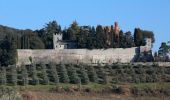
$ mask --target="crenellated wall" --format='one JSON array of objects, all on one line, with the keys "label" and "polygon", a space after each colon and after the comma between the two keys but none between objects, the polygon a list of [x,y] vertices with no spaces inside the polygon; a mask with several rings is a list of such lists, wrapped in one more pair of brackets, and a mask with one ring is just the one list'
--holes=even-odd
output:
[{"label": "crenellated wall", "polygon": [[29,59],[31,57],[33,62],[38,64],[39,63],[43,62],[44,63],[56,62],[57,63],[84,63],[88,64],[103,63],[107,63],[120,62],[125,63],[132,62],[137,54],[139,53],[139,49],[136,47],[132,47],[134,48],[125,48],[127,49],[120,48],[112,49],[114,48],[108,49],[95,49],[91,50],[85,49],[52,49],[48,50],[48,49],[43,50],[41,49],[37,50],[25,49],[19,49],[17,50],[18,54],[18,61],[17,65],[24,64],[29,64],[31,63]]}]

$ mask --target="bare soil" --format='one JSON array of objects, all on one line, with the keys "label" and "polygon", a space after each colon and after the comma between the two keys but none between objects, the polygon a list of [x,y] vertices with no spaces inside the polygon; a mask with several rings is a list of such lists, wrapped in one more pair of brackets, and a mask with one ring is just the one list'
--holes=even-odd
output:
[{"label": "bare soil", "polygon": [[33,91],[35,92],[24,92],[22,95],[22,96],[24,100],[170,100],[170,97],[133,97],[125,95],[121,95],[109,94],[87,94],[89,93],[85,94],[87,93],[84,94],[76,92],[78,93],[59,93],[43,92],[37,92]]}]

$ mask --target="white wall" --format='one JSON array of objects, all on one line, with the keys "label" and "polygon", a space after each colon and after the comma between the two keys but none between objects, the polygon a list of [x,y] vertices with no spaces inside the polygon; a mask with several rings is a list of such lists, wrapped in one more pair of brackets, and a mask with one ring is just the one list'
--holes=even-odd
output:
[{"label": "white wall", "polygon": [[61,50],[57,49],[45,50],[40,50],[22,49],[18,49],[18,61],[17,65],[19,65],[23,63],[26,64],[30,64],[29,57],[32,57],[33,61],[33,62],[38,63],[42,62],[47,63],[52,62],[61,63],[59,62],[68,63],[111,63],[119,61],[123,63],[130,62],[133,60],[135,55],[136,55],[136,51],[137,47],[132,47],[134,48],[125,48],[127,49],[120,48],[112,49],[114,48],[103,50],[105,49],[95,49],[91,50],[85,49],[65,49]]}]

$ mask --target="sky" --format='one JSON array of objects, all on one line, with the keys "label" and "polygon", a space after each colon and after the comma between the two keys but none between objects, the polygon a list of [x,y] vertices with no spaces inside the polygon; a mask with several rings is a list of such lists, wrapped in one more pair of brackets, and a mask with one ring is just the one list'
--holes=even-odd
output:
[{"label": "sky", "polygon": [[153,52],[159,49],[161,42],[165,42],[170,41],[170,0],[0,0],[0,24],[3,25],[20,29],[30,29],[34,30],[43,28],[45,24],[51,21],[55,20],[63,27],[61,28],[69,27],[72,22],[76,20],[80,25],[88,25],[95,26],[100,25],[113,25],[116,20],[120,27],[124,32],[129,31],[134,32],[134,28],[140,28],[146,30],[153,31],[155,35],[156,40],[153,47]]}]

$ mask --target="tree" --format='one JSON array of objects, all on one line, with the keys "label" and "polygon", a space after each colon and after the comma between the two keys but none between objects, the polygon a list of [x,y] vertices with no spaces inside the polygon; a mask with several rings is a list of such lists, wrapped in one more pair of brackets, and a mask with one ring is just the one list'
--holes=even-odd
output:
[{"label": "tree", "polygon": [[81,83],[88,84],[89,82],[89,78],[87,73],[83,65],[79,65],[80,69],[80,73]]},{"label": "tree", "polygon": [[79,84],[81,82],[79,77],[78,76],[78,75],[74,66],[72,65],[70,65],[69,68],[69,74],[70,82],[74,84]]},{"label": "tree", "polygon": [[89,66],[89,71],[88,72],[89,76],[89,80],[92,82],[98,83],[98,77],[96,71],[93,66]]},{"label": "tree", "polygon": [[39,31],[37,31],[43,42],[44,42],[46,50],[47,49],[52,49],[53,47],[53,34],[59,34],[61,32],[61,28],[59,24],[58,26],[58,23],[56,21],[52,21],[48,23],[44,26],[46,27],[44,28]]},{"label": "tree", "polygon": [[31,73],[32,79],[32,84],[34,85],[38,85],[39,84],[39,80],[37,75],[36,66],[36,65],[32,63],[31,65],[31,69],[32,75]]},{"label": "tree", "polygon": [[10,67],[11,71],[11,81],[13,85],[17,85],[17,73],[16,66],[15,65],[11,65]]},{"label": "tree", "polygon": [[98,75],[101,80],[101,83],[104,84],[108,84],[108,79],[107,74],[103,67],[104,66],[99,65],[98,68],[99,66],[99,70]]},{"label": "tree", "polygon": [[134,41],[136,46],[140,46],[143,45],[143,35],[141,29],[137,28],[135,28],[134,35]]},{"label": "tree", "polygon": [[27,86],[29,82],[28,81],[28,74],[27,69],[25,65],[22,65],[21,68],[22,73],[21,71],[21,73],[22,77],[21,75],[22,79],[22,82],[25,87],[26,84]]},{"label": "tree", "polygon": [[49,80],[46,70],[46,65],[45,64],[41,64],[42,71],[42,75],[44,84],[48,85],[49,84]]},{"label": "tree", "polygon": [[169,60],[168,55],[170,47],[166,44],[168,43],[163,42],[162,43],[159,49],[158,54],[159,57],[161,61],[168,61]]},{"label": "tree", "polygon": [[130,31],[128,32],[126,32],[124,38],[124,43],[126,48],[129,48],[134,46],[134,43],[133,38]]},{"label": "tree", "polygon": [[68,37],[69,40],[72,41],[76,41],[77,39],[77,35],[78,35],[80,31],[80,27],[79,27],[77,22],[75,20],[68,29],[67,31]]},{"label": "tree", "polygon": [[105,48],[106,46],[105,47],[106,42],[105,44],[106,40],[105,42],[106,38],[106,36],[104,32],[103,27],[100,25],[99,24],[96,28],[96,35],[97,47],[95,48]]},{"label": "tree", "polygon": [[44,49],[45,47],[45,46],[43,42],[40,37],[37,36],[39,35],[37,35],[31,31],[31,32],[26,33],[22,35],[21,39],[22,41],[22,49]]},{"label": "tree", "polygon": [[6,36],[6,37],[2,42],[0,45],[1,50],[0,51],[1,51],[0,58],[1,59],[0,62],[2,66],[6,66],[16,64],[17,55],[17,51],[16,48],[17,50],[16,39],[15,41],[13,37],[9,35],[10,36]]},{"label": "tree", "polygon": [[60,71],[59,75],[60,73],[60,78],[61,82],[65,83],[69,83],[71,81],[69,79],[67,70],[64,64],[61,64],[60,67]]},{"label": "tree", "polygon": [[156,51],[154,54],[154,61],[157,62],[159,58],[158,57],[158,53]]},{"label": "tree", "polygon": [[56,65],[54,63],[50,63],[51,72],[52,78],[52,79],[54,82],[54,83],[58,84],[59,82],[59,78],[58,73],[56,69]]},{"label": "tree", "polygon": [[6,76],[6,68],[4,67],[2,67],[2,69],[0,73],[0,84],[2,85],[6,85],[7,81]]}]

